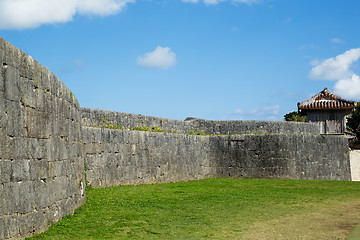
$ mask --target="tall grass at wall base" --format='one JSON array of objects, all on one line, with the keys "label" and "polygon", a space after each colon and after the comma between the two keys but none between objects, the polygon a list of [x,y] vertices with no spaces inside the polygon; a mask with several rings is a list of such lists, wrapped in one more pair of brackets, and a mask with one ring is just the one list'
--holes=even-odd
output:
[{"label": "tall grass at wall base", "polygon": [[[344,239],[360,220],[360,182],[330,181],[286,180],[252,179],[229,179],[212,179],[175,183],[112,187],[101,189],[92,189],[87,192],[87,202],[71,216],[67,217],[53,226],[45,233],[36,236],[31,239],[316,239],[314,238],[302,238],[297,234],[315,234],[317,239]],[[335,231],[339,218],[346,229]],[[281,227],[282,219],[289,227],[292,223],[298,229]],[[267,229],[265,233],[261,233],[260,229]],[[312,226],[316,231],[311,232]],[[280,238],[284,236],[289,238]]]}]

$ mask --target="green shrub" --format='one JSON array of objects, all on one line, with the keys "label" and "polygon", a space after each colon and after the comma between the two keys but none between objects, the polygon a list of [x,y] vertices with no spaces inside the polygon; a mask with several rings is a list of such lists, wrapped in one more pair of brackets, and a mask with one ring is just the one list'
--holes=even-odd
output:
[{"label": "green shrub", "polygon": [[294,111],[289,113],[288,113],[284,115],[284,120],[287,121],[303,122],[307,121],[306,120],[306,116],[301,116],[297,113],[299,112]]},{"label": "green shrub", "polygon": [[356,134],[358,140],[360,140],[360,103],[358,103],[355,109],[347,119],[347,126],[350,131]]}]

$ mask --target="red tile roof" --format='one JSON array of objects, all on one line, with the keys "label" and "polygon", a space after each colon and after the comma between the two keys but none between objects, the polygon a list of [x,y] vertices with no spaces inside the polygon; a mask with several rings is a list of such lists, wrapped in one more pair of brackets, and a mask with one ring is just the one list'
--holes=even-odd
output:
[{"label": "red tile roof", "polygon": [[311,109],[321,110],[332,109],[336,110],[345,109],[351,109],[355,107],[356,106],[356,102],[343,99],[341,97],[337,96],[332,93],[326,88],[323,88],[325,89],[308,100],[304,101],[305,102],[298,103],[298,110],[302,109],[306,110]]}]

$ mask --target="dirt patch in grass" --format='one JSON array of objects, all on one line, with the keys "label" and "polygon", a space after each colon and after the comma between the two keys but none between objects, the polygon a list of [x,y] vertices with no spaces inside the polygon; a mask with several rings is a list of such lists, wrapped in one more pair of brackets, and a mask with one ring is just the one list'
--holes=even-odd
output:
[{"label": "dirt patch in grass", "polygon": [[334,203],[329,206],[316,209],[310,213],[305,213],[287,216],[275,219],[269,221],[255,222],[243,236],[242,239],[250,240],[263,240],[267,239],[288,240],[298,239],[299,240],[318,240],[341,239],[346,239],[355,226],[360,222],[360,202],[350,203],[341,203]]}]

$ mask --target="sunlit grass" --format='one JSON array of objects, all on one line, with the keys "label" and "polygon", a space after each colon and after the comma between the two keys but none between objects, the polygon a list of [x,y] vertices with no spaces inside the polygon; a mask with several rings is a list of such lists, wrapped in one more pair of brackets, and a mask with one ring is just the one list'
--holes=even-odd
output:
[{"label": "sunlit grass", "polygon": [[[297,215],[305,215],[326,209],[339,207],[349,204],[360,203],[360,183],[356,182],[334,181],[275,180],[263,179],[230,179],[210,179],[176,183],[113,187],[102,189],[92,189],[87,192],[87,203],[76,211],[74,215],[66,218],[51,227],[48,231],[33,238],[34,239],[210,239],[240,239],[251,232],[256,224]],[[357,220],[352,219],[350,229]]]}]

